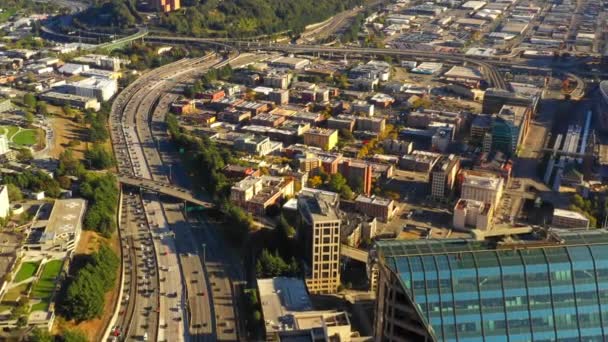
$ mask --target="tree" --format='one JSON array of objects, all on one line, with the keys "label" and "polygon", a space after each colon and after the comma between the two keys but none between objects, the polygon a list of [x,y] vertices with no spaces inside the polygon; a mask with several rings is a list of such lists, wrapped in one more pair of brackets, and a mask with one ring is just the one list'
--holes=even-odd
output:
[{"label": "tree", "polygon": [[31,112],[27,111],[24,118],[28,126],[31,126],[34,122],[34,116]]},{"label": "tree", "polygon": [[76,115],[75,111],[72,107],[68,105],[64,105],[62,108],[62,110],[65,116],[70,117],[72,117]]},{"label": "tree", "polygon": [[80,160],[76,159],[72,150],[70,149],[66,149],[60,154],[59,159],[59,163],[57,171],[57,175],[65,176],[63,175],[79,177],[85,173],[85,169]]},{"label": "tree", "polygon": [[46,330],[35,327],[32,331],[30,336],[29,337],[29,341],[32,342],[54,342],[54,337]]},{"label": "tree", "polygon": [[35,96],[31,93],[26,93],[23,98],[23,102],[25,106],[32,110],[36,108],[37,101]]},{"label": "tree", "polygon": [[317,188],[321,186],[323,183],[323,182],[320,176],[314,176],[308,180],[308,185],[313,188]]},{"label": "tree", "polygon": [[8,197],[9,201],[13,202],[17,202],[22,200],[23,198],[23,194],[19,188],[14,184],[7,184],[6,189],[8,193]]},{"label": "tree", "polygon": [[337,173],[331,175],[329,181],[328,186],[330,190],[336,192],[340,192],[347,184],[347,180],[341,174]]},{"label": "tree", "polygon": [[45,116],[48,114],[48,110],[46,102],[41,101],[37,103],[36,110],[37,114]]},{"label": "tree", "polygon": [[32,161],[33,159],[33,155],[30,149],[28,148],[21,148],[18,152],[16,158],[19,162],[23,163],[27,163]]},{"label": "tree", "polygon": [[94,169],[100,170],[109,168],[115,165],[115,161],[113,156],[101,145],[92,145],[94,146],[85,152],[85,156],[90,166]]}]

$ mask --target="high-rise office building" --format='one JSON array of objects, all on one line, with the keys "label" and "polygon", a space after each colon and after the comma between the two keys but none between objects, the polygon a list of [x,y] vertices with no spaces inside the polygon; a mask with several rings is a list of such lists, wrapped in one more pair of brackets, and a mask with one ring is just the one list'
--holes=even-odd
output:
[{"label": "high-rise office building", "polygon": [[298,195],[298,207],[300,220],[298,236],[303,241],[309,268],[306,277],[306,284],[310,293],[317,294],[324,294],[335,293],[340,283],[340,225],[341,221],[338,210],[339,197],[337,193],[305,188]]},{"label": "high-rise office building", "polygon": [[605,230],[549,231],[538,230],[516,239],[478,241],[459,239],[425,240],[380,240],[375,244],[377,288],[377,295],[374,334],[376,341],[456,341],[460,342],[487,341],[606,341],[608,337],[608,234]]}]

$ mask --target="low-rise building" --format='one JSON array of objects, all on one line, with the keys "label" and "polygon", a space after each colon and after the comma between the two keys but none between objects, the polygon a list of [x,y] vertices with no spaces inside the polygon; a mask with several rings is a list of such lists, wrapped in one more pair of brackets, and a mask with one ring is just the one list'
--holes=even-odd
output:
[{"label": "low-rise building", "polygon": [[311,341],[330,341],[334,339],[344,342],[351,341],[351,329],[348,315],[344,312],[331,310],[327,311],[318,311],[314,310],[306,287],[303,281],[297,278],[276,277],[267,279],[258,279],[257,284],[262,310],[262,320],[265,324],[265,341],[298,341],[302,340]]},{"label": "low-rise building", "polygon": [[266,176],[256,177],[250,176],[233,185],[231,189],[230,200],[233,203],[241,207],[248,212],[257,216],[263,216],[268,208],[274,205],[278,205],[285,197],[293,196],[294,192],[294,181],[290,178],[277,177],[264,175]]},{"label": "low-rise building", "polygon": [[68,252],[74,250],[79,240],[82,228],[82,221],[86,207],[86,200],[78,198],[71,199],[61,199],[55,200],[53,207],[47,219],[41,218],[37,219],[31,229],[26,241],[23,246],[23,249],[31,252],[38,251],[42,253],[55,252]]},{"label": "low-rise building", "polygon": [[94,77],[90,77],[79,81],[73,82],[68,84],[67,87],[69,93],[80,96],[96,98],[100,102],[108,101],[118,90],[118,85],[117,80]]},{"label": "low-rise building", "polygon": [[386,119],[378,117],[356,117],[356,130],[364,131],[368,131],[376,133],[381,133],[385,130],[386,124]]},{"label": "low-rise building", "polygon": [[295,70],[302,69],[310,64],[310,60],[302,58],[288,57],[281,57],[274,60],[269,65],[276,68],[284,68],[291,69]]},{"label": "low-rise building", "polygon": [[553,226],[561,228],[589,228],[589,219],[582,214],[574,211],[555,208],[553,213],[552,224]]},{"label": "low-rise building", "polygon": [[245,152],[253,155],[262,156],[267,154],[273,151],[276,147],[276,143],[273,143],[268,137],[254,134],[247,134],[238,138],[234,142],[234,146],[235,150]]},{"label": "low-rise building", "polygon": [[176,101],[171,104],[171,110],[173,113],[180,114],[190,114],[194,112],[196,108],[195,101],[190,99],[181,99]]},{"label": "low-rise building", "polygon": [[91,109],[97,111],[100,109],[101,105],[97,99],[93,97],[89,97],[63,93],[54,91],[50,91],[40,94],[39,97],[40,99],[50,104],[58,106],[62,106],[67,105],[79,109]]},{"label": "low-rise building", "polygon": [[304,144],[321,148],[325,150],[331,150],[337,145],[338,141],[338,131],[334,129],[313,128],[305,132],[303,136],[304,140]]}]

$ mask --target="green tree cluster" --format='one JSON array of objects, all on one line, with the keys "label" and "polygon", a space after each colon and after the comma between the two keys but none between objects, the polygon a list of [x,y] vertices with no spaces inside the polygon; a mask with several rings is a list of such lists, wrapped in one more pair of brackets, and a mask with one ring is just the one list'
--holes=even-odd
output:
[{"label": "green tree cluster", "polygon": [[35,192],[44,191],[46,196],[56,198],[60,196],[61,192],[58,182],[47,174],[41,171],[31,171],[27,170],[17,174],[7,174],[3,175],[4,183],[8,184],[12,184],[21,189],[27,189]]},{"label": "green tree cluster", "polygon": [[115,282],[120,261],[119,257],[104,243],[96,253],[92,254],[90,260],[81,268],[76,273],[67,286],[65,297],[62,304],[62,310],[68,319],[73,319],[79,322],[82,321],[100,317],[103,313],[105,293],[114,287]]},{"label": "green tree cluster", "polygon": [[243,291],[245,292],[244,301],[246,316],[246,324],[247,330],[249,334],[248,338],[251,340],[260,340],[260,336],[262,324],[261,318],[260,305],[256,289],[247,289]]},{"label": "green tree cluster", "polygon": [[95,114],[90,111],[86,113],[85,118],[89,125],[88,130],[88,134],[90,142],[97,143],[106,141],[109,137],[109,133],[106,126],[108,118],[107,112],[106,114],[105,111],[101,111]]},{"label": "green tree cluster", "polygon": [[263,249],[257,259],[256,266],[256,276],[259,278],[270,278],[280,276],[297,276],[299,272],[299,268],[295,258],[292,258],[289,264],[277,253],[279,252],[272,253],[267,249]]},{"label": "green tree cluster", "polygon": [[91,172],[85,174],[84,178],[81,182],[80,187],[80,192],[83,197],[89,201],[88,205],[88,209],[85,215],[84,224],[84,228],[98,232],[107,238],[116,230],[116,216],[119,193],[115,177],[111,174],[100,174]]},{"label": "green tree cluster", "polygon": [[80,160],[76,159],[72,150],[68,148],[61,153],[59,157],[59,162],[57,172],[58,176],[70,176],[79,177],[83,175],[86,171],[83,165]]},{"label": "green tree cluster", "polygon": [[328,183],[328,187],[331,191],[339,193],[343,198],[350,199],[354,197],[352,190],[348,184],[346,178],[339,173],[331,175]]},{"label": "green tree cluster", "polygon": [[597,217],[604,211],[605,212],[607,210],[602,210],[600,203],[600,199],[598,196],[588,199],[584,199],[581,195],[575,194],[572,198],[572,202],[569,209],[580,213],[589,219],[589,226],[592,228],[596,228],[598,223]]},{"label": "green tree cluster", "polygon": [[100,170],[107,169],[115,165],[115,160],[111,153],[106,150],[103,145],[94,145],[85,152],[85,158],[92,169]]},{"label": "green tree cluster", "polygon": [[118,28],[125,28],[134,26],[141,19],[134,7],[132,2],[127,0],[111,0],[107,1],[97,1],[86,10],[80,13],[74,18],[76,24],[81,24],[91,26],[110,26]]}]

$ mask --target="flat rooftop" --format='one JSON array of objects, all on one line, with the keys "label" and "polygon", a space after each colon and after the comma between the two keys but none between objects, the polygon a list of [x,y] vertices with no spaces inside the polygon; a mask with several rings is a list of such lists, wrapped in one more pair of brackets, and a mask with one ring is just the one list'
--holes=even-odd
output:
[{"label": "flat rooftop", "polygon": [[555,208],[553,214],[555,216],[563,217],[573,219],[581,220],[586,221],[588,220],[583,214],[573,211]]},{"label": "flat rooftop", "polygon": [[45,230],[44,236],[51,238],[74,233],[80,225],[86,208],[86,200],[79,198],[75,198],[73,199],[59,199],[55,201]]},{"label": "flat rooftop", "polygon": [[294,324],[293,313],[308,311],[312,310],[312,305],[305,284],[300,278],[276,277],[267,279],[258,279],[257,282],[262,310],[267,332],[272,331],[290,330],[294,328]]}]

